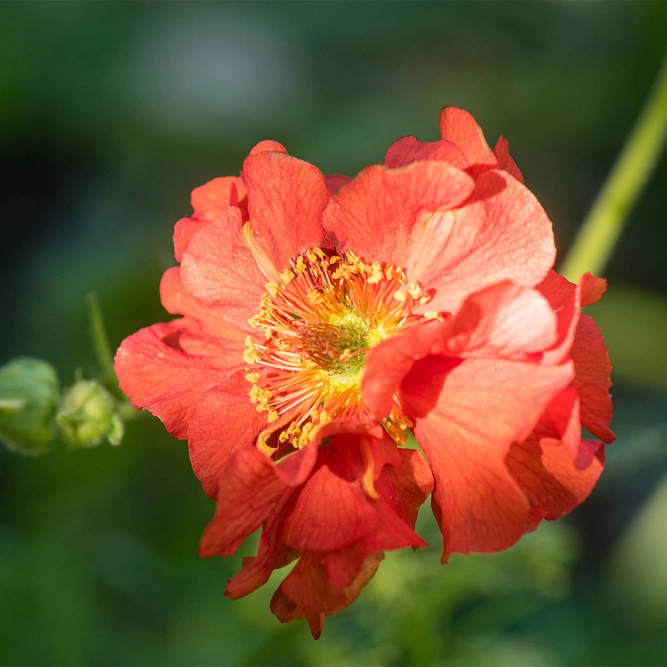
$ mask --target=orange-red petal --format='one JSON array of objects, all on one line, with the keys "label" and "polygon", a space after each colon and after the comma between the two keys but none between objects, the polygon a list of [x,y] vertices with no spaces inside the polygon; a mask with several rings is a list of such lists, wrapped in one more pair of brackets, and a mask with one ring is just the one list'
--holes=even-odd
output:
[{"label": "orange-red petal", "polygon": [[278,272],[288,267],[292,258],[309,248],[322,245],[324,234],[322,226],[322,215],[330,196],[323,174],[311,164],[282,153],[265,152],[247,157],[243,167],[243,179],[248,191],[248,209],[250,221],[262,247]]},{"label": "orange-red petal", "polygon": [[242,210],[246,211],[246,189],[240,177],[218,177],[193,190],[191,196],[191,202],[194,212],[192,216],[180,220],[176,223],[173,236],[176,260],[180,262],[184,253],[193,237],[205,223],[213,221],[226,221],[229,205],[240,206]]},{"label": "orange-red petal", "polygon": [[298,607],[305,611],[313,613],[332,614],[337,613],[352,603],[375,573],[385,554],[380,553],[371,555],[366,558],[352,583],[344,588],[338,587],[329,580],[321,560],[322,554],[310,551],[304,553],[292,571],[281,584],[272,602],[272,610],[282,622],[287,622],[293,618],[284,618],[277,614],[274,602],[280,599],[283,595]]},{"label": "orange-red petal", "polygon": [[253,446],[241,447],[221,470],[216,514],[205,530],[200,543],[199,553],[203,556],[221,555],[228,556],[235,552],[244,539],[260,526],[268,516],[272,505],[288,486],[298,486],[304,483],[311,471],[317,456],[317,444],[315,443],[297,452],[277,465],[268,457]]},{"label": "orange-red petal", "polygon": [[472,200],[459,208],[438,213],[429,222],[431,231],[421,257],[410,257],[408,275],[411,280],[419,281],[424,291],[435,290],[433,298],[423,309],[455,312],[469,294],[500,281],[509,280],[523,286],[531,287],[537,285],[545,276],[553,264],[556,254],[551,222],[533,194],[520,183],[502,171],[486,171],[477,179]]},{"label": "orange-red petal", "polygon": [[227,376],[244,362],[236,346],[225,347],[226,341],[221,339],[216,353],[203,356],[188,353],[178,342],[183,335],[191,336],[191,341],[197,339],[196,326],[188,318],[142,329],[123,341],[115,357],[115,368],[121,387],[136,408],[145,408],[160,418],[169,432],[177,438],[184,439],[187,435],[191,412],[197,400],[208,390],[224,381]]},{"label": "orange-red petal", "polygon": [[469,112],[456,107],[445,107],[442,111],[440,117],[440,126],[441,138],[455,144],[462,152],[470,166],[471,172],[474,176],[481,170],[495,167],[497,162],[496,157],[487,144],[482,130]]},{"label": "orange-red petal", "polygon": [[180,276],[186,290],[203,306],[223,312],[226,319],[244,329],[249,329],[247,322],[259,309],[260,297],[265,291],[266,279],[258,267],[253,255],[243,241],[240,232],[240,211],[232,208],[230,212],[235,220],[235,224],[219,221],[209,223],[200,229],[191,241],[183,257]]},{"label": "orange-red petal", "polygon": [[198,302],[184,287],[181,280],[179,267],[173,267],[164,272],[160,285],[160,294],[162,303],[167,312],[174,314],[186,315],[197,319],[201,324],[204,331],[211,335],[226,341],[238,341],[242,357],[243,343],[246,334],[244,330],[226,320],[221,309],[207,307]]},{"label": "orange-red petal", "polygon": [[421,142],[411,135],[400,139],[390,146],[385,156],[385,164],[391,168],[398,168],[419,161],[428,160],[446,162],[462,170],[466,170],[469,165],[463,153],[455,144],[450,141],[443,140],[431,142]]},{"label": "orange-red petal", "polygon": [[436,211],[449,209],[461,204],[473,191],[474,183],[468,175],[444,162],[419,162],[400,169],[391,169],[378,165],[367,168],[334,195],[324,214],[324,225],[339,249],[352,251],[367,261],[384,261],[405,268],[411,280],[415,269],[423,263],[432,261],[430,245],[438,245],[439,234],[436,223],[439,215]]},{"label": "orange-red petal", "polygon": [[582,470],[577,468],[565,446],[557,439],[540,439],[532,437],[522,443],[513,444],[506,460],[508,469],[530,502],[531,506],[544,510],[546,520],[554,520],[571,511],[587,498],[598,480],[604,466],[604,446],[600,443],[586,442],[586,447],[594,452],[589,466]]},{"label": "orange-red petal", "polygon": [[206,494],[215,499],[218,495],[221,471],[233,453],[244,447],[254,447],[257,436],[266,425],[266,415],[258,412],[255,405],[250,402],[248,395],[249,384],[244,377],[242,369],[230,377],[222,379],[218,385],[201,396],[192,412],[188,433],[188,442],[191,464]]},{"label": "orange-red petal", "polygon": [[494,154],[497,160],[497,168],[505,171],[522,183],[524,182],[522,174],[515,162],[509,154],[509,147],[507,139],[501,136],[498,140],[494,149]]},{"label": "orange-red petal", "polygon": [[526,439],[551,400],[571,382],[573,371],[571,363],[553,367],[505,360],[469,359],[462,362],[445,357],[430,357],[416,363],[403,381],[399,394],[402,406],[415,424],[415,436],[429,458],[435,479],[433,506],[444,537],[444,558],[449,552],[494,551],[511,546],[528,528],[526,514],[528,510],[527,500],[507,471],[504,460],[512,442]]}]

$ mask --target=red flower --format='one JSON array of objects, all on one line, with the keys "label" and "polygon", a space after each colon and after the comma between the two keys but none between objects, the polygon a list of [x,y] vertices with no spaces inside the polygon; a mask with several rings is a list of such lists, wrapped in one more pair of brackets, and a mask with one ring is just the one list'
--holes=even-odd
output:
[{"label": "red flower", "polygon": [[[121,385],[136,406],[150,409],[177,438],[188,438],[193,469],[219,507],[201,542],[201,555],[231,555],[251,532],[262,526],[259,551],[228,584],[227,595],[237,599],[265,583],[273,569],[299,559],[274,596],[271,608],[282,622],[303,617],[318,637],[325,617],[349,605],[374,573],[385,550],[425,545],[414,529],[417,510],[429,494],[444,537],[444,559],[449,553],[505,549],[544,518],[554,519],[573,509],[590,493],[603,467],[602,444],[580,439],[581,424],[603,442],[611,442],[610,364],[600,333],[579,308],[600,298],[605,282],[588,275],[576,287],[551,271],[555,253],[550,221],[522,180],[502,138],[492,153],[471,115],[450,107],[441,113],[441,142],[423,143],[407,136],[387,151],[386,164],[368,167],[355,178],[322,175],[314,166],[289,156],[280,144],[263,141],[245,160],[241,177],[217,178],[192,193],[193,216],[177,222],[174,240],[179,267],[166,271],[160,290],[165,309],[184,317],[141,330],[123,342],[115,362]],[[400,448],[411,427],[425,454]]]}]

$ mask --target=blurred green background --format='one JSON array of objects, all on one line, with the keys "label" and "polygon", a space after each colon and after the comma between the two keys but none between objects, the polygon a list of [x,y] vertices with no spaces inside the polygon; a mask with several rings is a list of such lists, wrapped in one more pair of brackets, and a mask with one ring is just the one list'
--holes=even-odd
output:
[{"label": "blurred green background", "polygon": [[[85,296],[97,291],[113,346],[140,327],[166,318],[157,291],[162,270],[174,264],[170,239],[175,220],[190,213],[189,191],[215,176],[235,174],[253,144],[270,137],[325,171],[350,174],[382,158],[389,143],[406,134],[437,139],[439,108],[454,104],[473,112],[491,144],[503,133],[526,180],[553,220],[561,260],[641,108],[667,45],[667,2],[471,3],[26,3],[0,5],[0,144],[2,211],[1,363],[20,354],[44,358],[55,364],[64,385],[72,383],[77,367],[90,377],[95,367]],[[131,422],[123,445],[26,459],[0,448],[0,664],[109,665],[487,665],[654,665],[667,663],[667,163],[664,155],[623,234],[607,272],[609,292],[591,311],[602,327],[613,357],[616,443],[608,450],[608,467],[589,501],[562,522],[543,526],[507,552],[491,556],[452,557],[449,566],[439,567],[439,538],[425,507],[419,522],[432,547],[422,553],[392,553],[354,606],[327,621],[322,640],[313,642],[304,623],[279,626],[267,606],[278,579],[250,597],[232,603],[222,595],[225,583],[254,545],[227,561],[197,557],[198,536],[214,510],[189,468],[186,445],[170,438],[156,419]]]}]

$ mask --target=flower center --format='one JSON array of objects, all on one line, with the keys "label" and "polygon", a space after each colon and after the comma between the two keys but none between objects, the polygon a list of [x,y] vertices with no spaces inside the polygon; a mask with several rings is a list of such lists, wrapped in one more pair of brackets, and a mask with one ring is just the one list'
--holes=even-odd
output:
[{"label": "flower center", "polygon": [[[269,436],[278,433],[278,443],[289,443],[298,448],[308,444],[322,425],[334,419],[372,419],[363,401],[360,389],[365,357],[368,350],[403,327],[436,315],[413,315],[413,309],[428,302],[431,297],[423,294],[418,284],[408,284],[403,268],[378,262],[366,263],[350,251],[342,257],[315,247],[294,258],[291,266],[279,274],[279,282],[269,282],[261,299],[260,312],[248,321],[262,336],[247,336],[244,360],[255,368],[248,367],[246,378],[253,385],[248,395],[259,411],[267,413],[268,426],[258,438],[258,446],[269,454],[276,450],[267,444]],[[382,423],[397,443],[403,444],[407,430],[412,425],[396,405]]]}]

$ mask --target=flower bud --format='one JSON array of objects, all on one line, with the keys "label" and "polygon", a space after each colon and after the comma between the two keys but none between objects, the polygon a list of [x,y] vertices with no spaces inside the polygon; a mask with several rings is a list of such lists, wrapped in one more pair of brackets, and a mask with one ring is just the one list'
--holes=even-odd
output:
[{"label": "flower bud", "polygon": [[97,446],[105,437],[112,445],[117,445],[121,442],[124,430],[122,421],[117,413],[115,402],[107,391],[98,382],[87,380],[80,380],[67,390],[61,403],[56,417],[61,437],[73,448]]},{"label": "flower bud", "polygon": [[36,455],[46,452],[55,436],[54,418],[59,398],[59,384],[56,372],[48,363],[36,359],[22,358],[10,362],[0,369],[0,440],[11,449],[24,454]]}]

